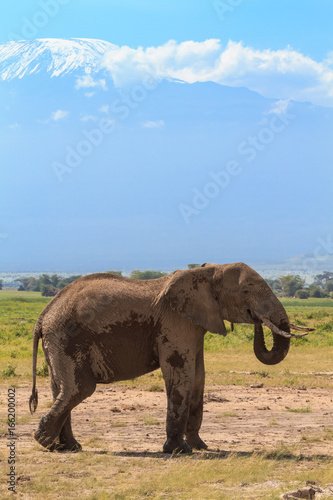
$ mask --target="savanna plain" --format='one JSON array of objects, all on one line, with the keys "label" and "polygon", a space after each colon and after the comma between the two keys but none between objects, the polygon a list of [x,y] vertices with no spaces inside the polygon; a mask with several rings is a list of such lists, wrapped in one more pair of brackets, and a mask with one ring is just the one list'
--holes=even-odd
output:
[{"label": "savanna plain", "polygon": [[[33,327],[38,316],[50,299],[43,297],[37,292],[20,292],[3,289],[0,293],[0,353],[1,413],[0,427],[1,457],[1,498],[10,498],[6,476],[9,472],[8,457],[8,388],[15,388],[16,410],[16,497],[27,499],[81,498],[92,499],[278,499],[284,493],[311,485],[317,490],[315,498],[333,498],[333,299],[281,299],[292,323],[317,329],[306,337],[292,341],[289,354],[281,364],[272,367],[261,365],[252,352],[253,330],[250,325],[235,325],[235,330],[224,337],[207,333],[205,344],[206,383],[204,413],[201,436],[210,449],[186,455],[165,455],[161,452],[165,437],[166,399],[163,380],[160,370],[136,379],[109,385],[99,385],[95,393],[72,411],[73,433],[84,448],[80,453],[52,453],[44,450],[32,437],[40,418],[51,407],[51,393],[41,345],[38,354],[38,374],[39,406],[34,416],[29,414],[28,401],[31,392]],[[267,331],[267,344],[271,340]]]}]

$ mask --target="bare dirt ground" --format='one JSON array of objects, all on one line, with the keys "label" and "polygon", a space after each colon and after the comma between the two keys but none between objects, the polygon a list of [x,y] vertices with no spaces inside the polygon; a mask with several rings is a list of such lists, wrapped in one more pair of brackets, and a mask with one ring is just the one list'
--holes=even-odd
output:
[{"label": "bare dirt ground", "polygon": [[[331,434],[328,439],[323,438],[327,429],[333,430],[333,391],[328,389],[266,387],[222,386],[211,386],[206,389],[203,420],[201,436],[212,452],[227,451],[248,452],[275,449],[281,446],[288,446],[302,454],[311,455],[333,456],[333,440]],[[165,392],[151,392],[123,386],[99,386],[94,394],[72,411],[72,427],[76,438],[88,451],[94,438],[93,448],[115,452],[161,452],[165,437],[166,399]],[[37,426],[36,422],[48,410],[47,405],[51,400],[50,389],[46,386],[39,386],[39,403],[35,418],[24,417],[17,427],[20,448],[29,447],[33,441],[32,434]],[[28,400],[31,392],[30,387],[19,387],[17,391],[17,414],[19,421],[22,416],[28,415]]]}]

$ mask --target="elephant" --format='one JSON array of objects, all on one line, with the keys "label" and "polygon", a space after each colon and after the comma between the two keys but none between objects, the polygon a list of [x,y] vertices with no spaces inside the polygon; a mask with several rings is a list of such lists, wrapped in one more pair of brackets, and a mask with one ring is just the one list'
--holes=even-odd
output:
[{"label": "elephant", "polygon": [[[311,329],[290,324],[286,311],[263,278],[245,263],[219,264],[207,264],[187,270],[178,270],[167,276],[150,280],[137,280],[107,273],[98,273],[81,277],[61,290],[44,309],[36,322],[33,341],[33,385],[29,403],[31,413],[35,412],[38,404],[38,395],[36,387],[36,369],[38,344],[41,337],[44,354],[49,370],[53,404],[48,413],[42,417],[34,436],[41,445],[50,450],[80,451],[81,446],[74,437],[71,426],[71,410],[95,391],[96,385],[131,379],[161,368],[165,383],[167,399],[166,440],[162,450],[166,453],[180,452],[189,453],[194,449],[207,449],[206,445],[199,435],[203,415],[204,371],[204,336],[207,331],[225,336],[227,332],[225,322],[254,324],[254,353],[263,364],[272,365],[281,362],[288,353],[290,338],[306,335]],[[266,348],[262,324],[272,331],[274,342],[271,351]],[[291,329],[303,331],[299,334],[291,333]]]}]

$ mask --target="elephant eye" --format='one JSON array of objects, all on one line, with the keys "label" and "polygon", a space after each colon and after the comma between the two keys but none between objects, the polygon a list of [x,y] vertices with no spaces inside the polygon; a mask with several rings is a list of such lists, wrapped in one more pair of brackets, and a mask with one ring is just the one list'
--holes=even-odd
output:
[{"label": "elephant eye", "polygon": [[245,289],[244,291],[243,289],[243,294],[246,295],[247,295],[251,292],[247,289]]}]

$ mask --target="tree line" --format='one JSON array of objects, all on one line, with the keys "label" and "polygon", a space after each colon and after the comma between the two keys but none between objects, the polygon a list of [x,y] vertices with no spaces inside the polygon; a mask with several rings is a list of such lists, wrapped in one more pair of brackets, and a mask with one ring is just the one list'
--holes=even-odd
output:
[{"label": "tree line", "polygon": [[[43,274],[39,277],[29,277],[16,279],[15,281],[21,283],[17,291],[28,291],[41,292],[42,296],[50,297],[54,296],[62,289],[66,286],[82,276],[83,275],[75,275],[65,278],[55,274],[53,275]],[[133,270],[130,274],[130,278],[135,279],[154,279],[162,277],[168,274],[163,272],[150,270],[145,271]],[[105,271],[108,273],[114,274],[122,276],[122,271],[111,270],[113,271]],[[0,281],[0,290],[2,284]]]},{"label": "tree line", "polygon": [[305,280],[298,275],[285,275],[275,279],[266,279],[266,281],[277,296],[292,297],[303,299],[311,297],[318,298],[333,298],[333,272],[324,271],[323,273],[316,276],[311,284],[305,287]]},{"label": "tree line", "polygon": [[[333,298],[333,272],[325,271],[321,274],[318,274],[310,285],[305,286],[305,280],[301,276],[288,274],[275,279],[269,278],[266,281],[275,294],[280,297],[294,297],[304,299],[312,297],[317,298]],[[65,278],[55,274],[51,275],[47,274],[43,274],[38,278],[34,277],[20,278],[14,281],[21,283],[17,291],[34,291],[41,292],[42,296],[53,296],[66,286],[82,276],[80,275],[75,275]],[[166,276],[169,273],[151,270],[142,271],[138,270],[133,270],[129,277],[133,279],[154,279]],[[106,272],[122,276],[122,271],[111,270]],[[188,264],[189,269],[199,267],[199,264]],[[0,279],[0,291],[3,285],[3,280]]]}]

